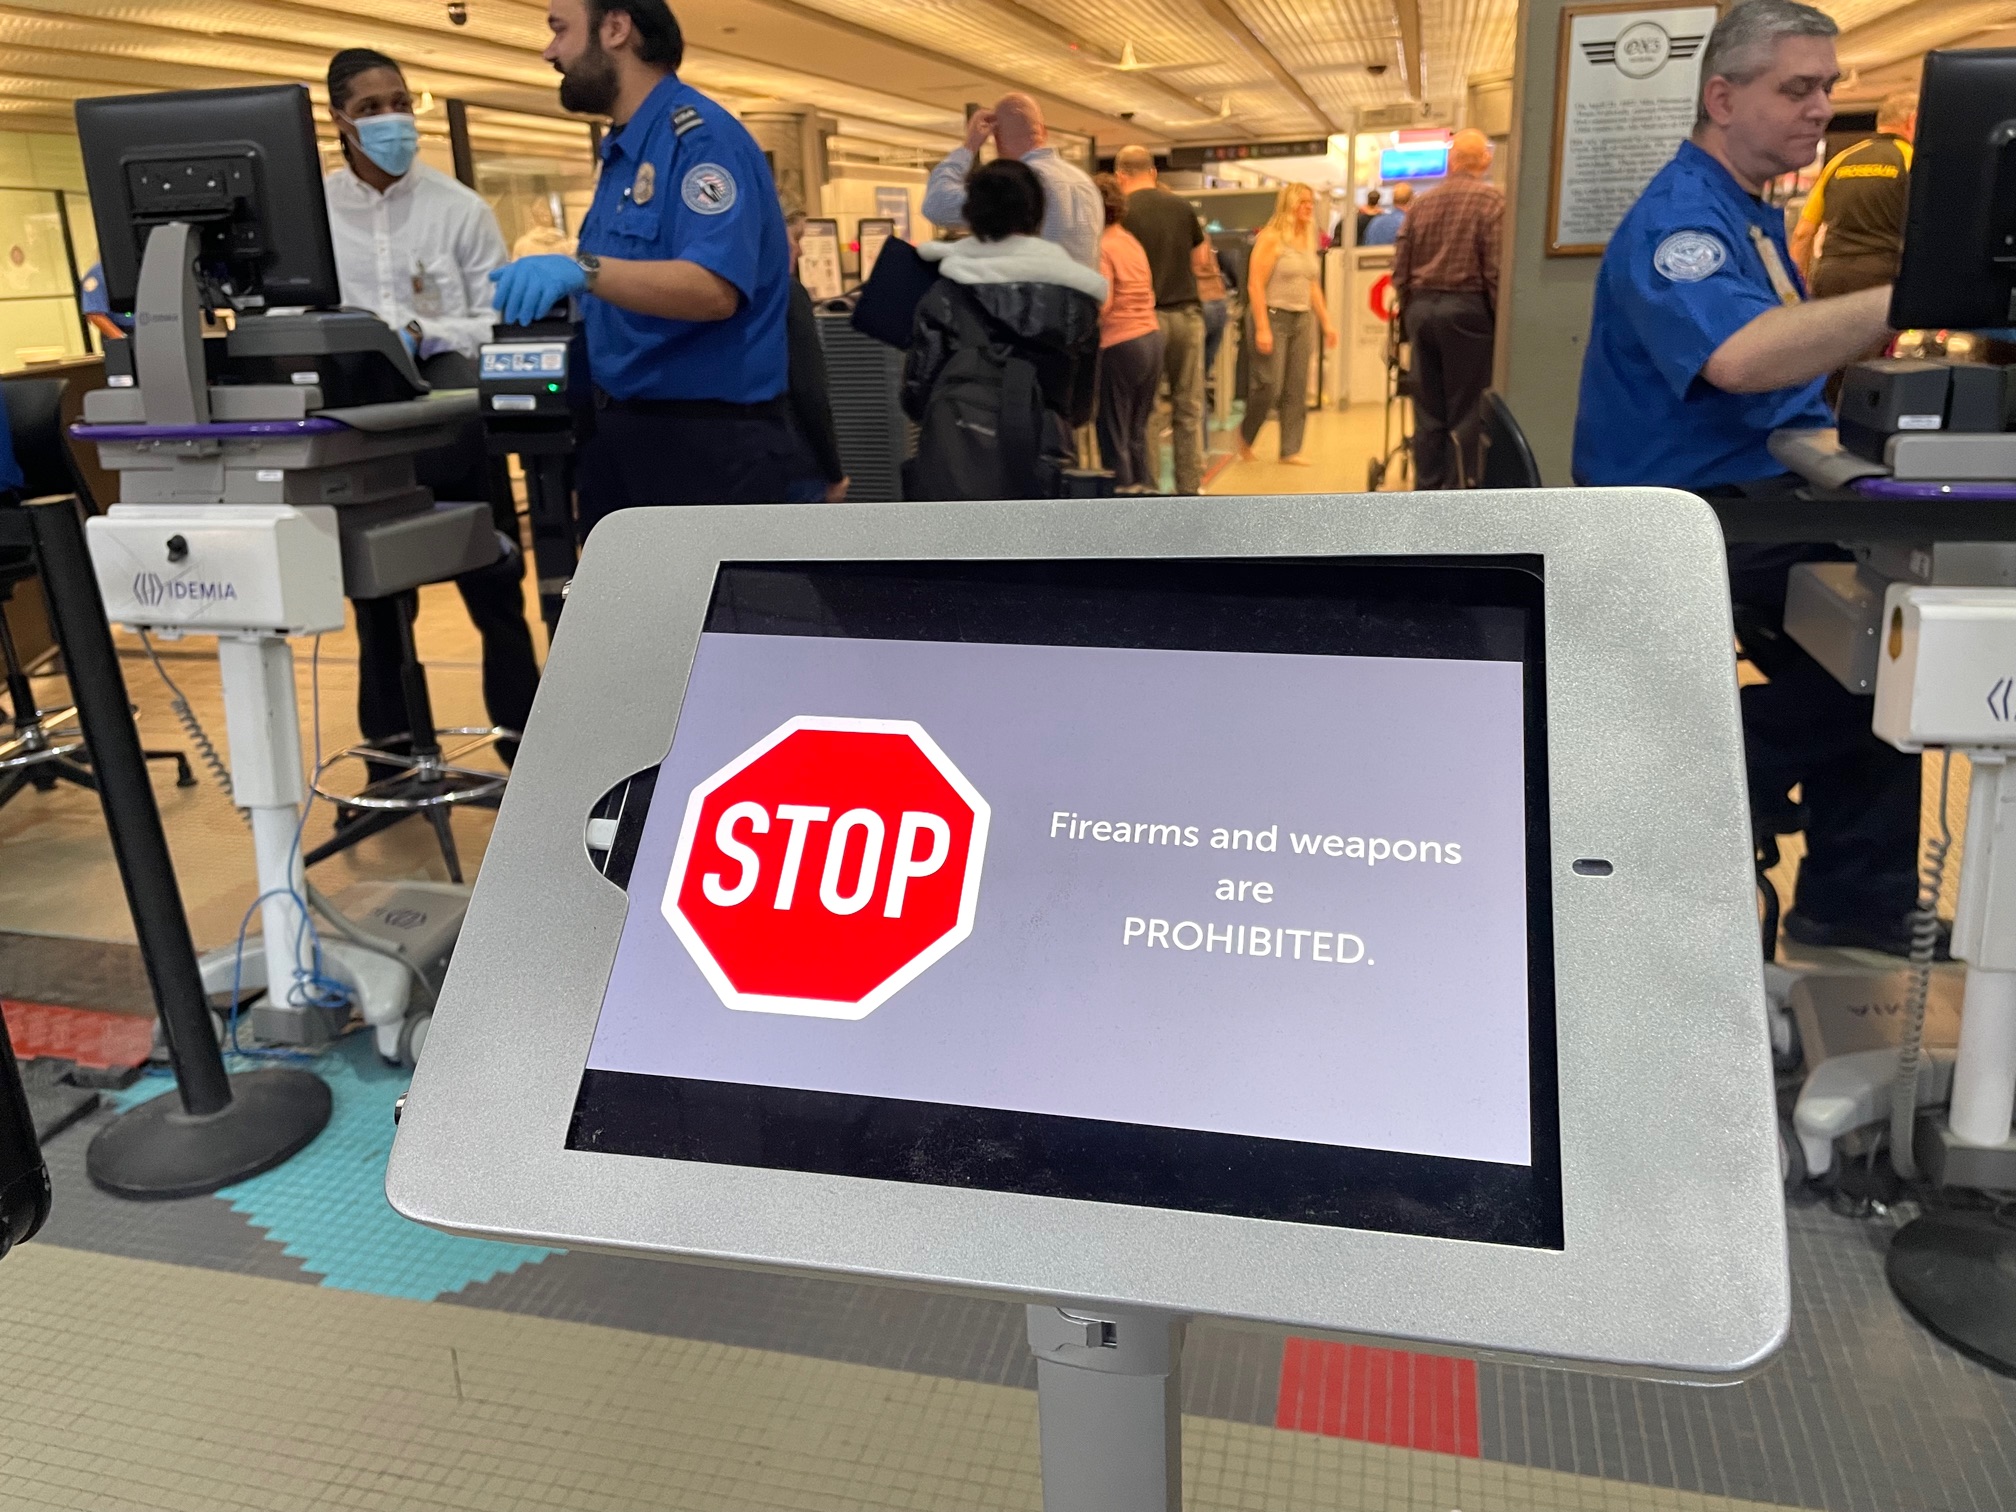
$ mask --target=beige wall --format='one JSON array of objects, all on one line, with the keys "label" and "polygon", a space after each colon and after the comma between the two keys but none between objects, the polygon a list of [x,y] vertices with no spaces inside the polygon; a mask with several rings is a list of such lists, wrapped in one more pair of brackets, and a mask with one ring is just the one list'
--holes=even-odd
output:
[{"label": "beige wall", "polygon": [[1577,391],[1599,258],[1545,256],[1546,227],[1560,16],[1565,0],[1521,0],[1514,89],[1506,248],[1502,280],[1494,383],[1527,435],[1548,486],[1567,486]]},{"label": "beige wall", "polygon": [[13,371],[26,365],[84,355],[86,348],[78,317],[72,273],[65,251],[61,191],[68,194],[80,268],[95,260],[96,248],[89,221],[81,159],[74,136],[0,131],[0,371]]}]

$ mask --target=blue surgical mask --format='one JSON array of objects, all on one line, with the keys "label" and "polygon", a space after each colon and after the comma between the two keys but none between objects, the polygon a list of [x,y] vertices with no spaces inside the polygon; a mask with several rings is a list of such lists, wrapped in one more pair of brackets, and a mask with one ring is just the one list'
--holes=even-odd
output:
[{"label": "blue surgical mask", "polygon": [[419,142],[415,118],[410,114],[380,114],[353,121],[361,150],[375,165],[394,177],[404,176],[417,155]]}]

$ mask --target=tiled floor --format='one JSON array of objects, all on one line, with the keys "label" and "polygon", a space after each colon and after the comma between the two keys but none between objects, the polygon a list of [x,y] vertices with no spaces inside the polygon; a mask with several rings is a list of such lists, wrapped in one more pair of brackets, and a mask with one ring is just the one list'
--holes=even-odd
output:
[{"label": "tiled floor", "polygon": [[[988,1300],[585,1253],[550,1253],[458,1239],[403,1225],[384,1205],[379,1185],[396,1074],[373,1071],[366,1046],[349,1044],[355,1066],[326,1065],[339,1105],[333,1129],[293,1163],[219,1196],[165,1204],[125,1204],[89,1187],[83,1153],[110,1110],[53,1139],[47,1152],[58,1195],[49,1228],[0,1273],[0,1337],[35,1339],[14,1361],[7,1390],[71,1403],[64,1436],[0,1443],[7,1506],[128,1505],[112,1494],[121,1466],[168,1486],[189,1480],[194,1504],[215,1467],[206,1444],[126,1431],[147,1411],[134,1376],[152,1370],[163,1401],[191,1387],[173,1371],[251,1368],[210,1352],[224,1313],[248,1313],[285,1363],[257,1381],[261,1402],[309,1401],[302,1423],[356,1430],[322,1435],[308,1460],[276,1453],[260,1422],[233,1417],[233,1449],[279,1477],[265,1506],[433,1505],[437,1477],[465,1464],[494,1468],[468,1412],[407,1442],[385,1424],[395,1413],[355,1395],[367,1389],[409,1400],[371,1372],[395,1376],[415,1333],[464,1337],[441,1313],[478,1313],[520,1321],[476,1328],[489,1347],[528,1354],[511,1368],[564,1400],[534,1404],[539,1418],[573,1413],[571,1374],[713,1371],[716,1388],[744,1393],[742,1439],[846,1444],[848,1453],[918,1474],[911,1434],[1012,1433],[994,1391],[1026,1398],[1033,1377],[1017,1306]],[[1838,1512],[2016,1512],[2016,1385],[1957,1358],[1905,1319],[1880,1280],[1886,1226],[1807,1206],[1790,1215],[1796,1323],[1786,1352],[1750,1384],[1710,1391],[1495,1364],[1474,1366],[1475,1458],[1364,1444],[1310,1448],[1280,1398],[1285,1343],[1278,1333],[1200,1321],[1184,1354],[1194,1506],[1475,1507],[1803,1507]],[[107,1347],[55,1305],[24,1335],[6,1315],[29,1257],[54,1292],[83,1296],[117,1265],[187,1347],[178,1355],[149,1355],[143,1330],[127,1347]],[[989,1443],[983,1459],[1014,1471],[950,1502],[957,1481],[873,1480],[859,1462],[835,1470],[824,1506],[1019,1506],[1033,1444]],[[530,1506],[792,1506],[766,1477],[784,1463],[764,1455],[712,1484],[721,1501],[673,1496],[585,1476],[562,1491],[533,1475]],[[106,1455],[97,1499],[63,1502],[60,1468]],[[663,1399],[665,1432],[688,1420],[687,1382],[652,1377],[635,1388]],[[823,1382],[844,1378],[883,1402],[872,1423],[827,1398]],[[328,1299],[370,1369],[326,1345],[321,1299]],[[681,1475],[720,1451],[703,1423],[681,1438]],[[621,1478],[661,1472],[648,1445],[617,1454]],[[445,1505],[481,1505],[496,1485],[479,1474],[457,1488]],[[357,1294],[421,1310],[429,1322],[333,1300]],[[49,1460],[50,1446],[86,1442],[72,1461]],[[562,1475],[571,1447],[541,1472]]]},{"label": "tiled floor", "polygon": [[[766,1509],[1038,1509],[1035,1396],[1012,1387],[471,1308],[452,1308],[33,1246],[10,1260],[0,1308],[16,1399],[0,1421],[0,1466],[11,1507],[147,1512],[295,1509]],[[1604,1482],[1551,1470],[1394,1449],[1210,1418],[1185,1418],[1186,1506],[1230,1512],[1449,1512],[1764,1512],[1760,1503]]]},{"label": "tiled floor", "polygon": [[[110,1106],[50,1142],[56,1211],[42,1237],[0,1265],[0,1507],[96,1508],[1037,1508],[1034,1381],[1019,1307],[984,1299],[455,1239],[403,1224],[380,1191],[391,1100],[402,1081],[353,1041],[324,1063],[339,1105],[333,1127],[297,1161],[216,1197],[137,1206],[99,1194],[84,1177],[84,1153]],[[1397,1386],[1383,1427],[1286,1397],[1280,1334],[1200,1321],[1189,1334],[1184,1372],[1186,1506],[1350,1512],[1722,1512],[2016,1512],[2016,1384],[1959,1359],[1902,1315],[1881,1279],[1887,1225],[1802,1206],[1790,1218],[1796,1326],[1786,1352],[1750,1384],[1714,1391],[1461,1361],[1464,1453],[1437,1452],[1399,1430]],[[0,993],[143,1012],[148,1000],[130,948],[20,941],[20,932],[122,942],[131,931],[90,794],[26,794],[0,814],[0,932]],[[200,945],[229,939],[251,894],[249,846],[215,788],[176,790],[164,772],[156,784]],[[1260,462],[1225,468],[1212,491],[1317,491],[1360,487],[1377,409],[1313,419],[1307,470]],[[480,719],[474,641],[452,590],[429,591],[418,634],[443,722]],[[427,832],[411,823],[323,869],[329,891],[349,877],[443,876]],[[353,643],[331,634],[320,655],[324,744],[352,730]],[[183,744],[159,681],[131,643],[124,667],[150,744]],[[213,659],[195,641],[168,648],[168,668],[221,740]],[[480,858],[489,816],[457,816],[465,858]],[[1401,1375],[1411,1357],[1359,1351],[1351,1368]],[[1354,1400],[1382,1401],[1390,1381],[1353,1377]],[[310,654],[298,646],[305,722]]]}]

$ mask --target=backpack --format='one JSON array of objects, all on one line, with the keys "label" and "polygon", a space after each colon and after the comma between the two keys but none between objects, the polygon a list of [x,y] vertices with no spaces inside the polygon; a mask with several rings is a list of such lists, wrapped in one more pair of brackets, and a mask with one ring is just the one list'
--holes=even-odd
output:
[{"label": "backpack", "polygon": [[904,464],[904,497],[913,500],[987,500],[1055,496],[1061,471],[1052,442],[1058,423],[1046,410],[1035,364],[992,333],[979,306],[965,288],[954,285],[949,302],[957,337],[956,349],[933,384],[921,424],[916,456]]}]

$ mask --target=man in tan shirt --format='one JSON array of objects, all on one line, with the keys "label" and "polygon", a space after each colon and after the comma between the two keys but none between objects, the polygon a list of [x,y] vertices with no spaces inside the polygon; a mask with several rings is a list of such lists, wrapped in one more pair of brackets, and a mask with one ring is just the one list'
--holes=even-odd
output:
[{"label": "man in tan shirt", "polygon": [[1417,488],[1458,489],[1476,483],[1481,470],[1478,416],[1492,370],[1504,203],[1503,192],[1487,181],[1492,147],[1481,132],[1468,128],[1453,137],[1445,181],[1419,198],[1407,215],[1396,242],[1393,285],[1401,300],[1403,325],[1412,350],[1415,431],[1413,445]]}]

